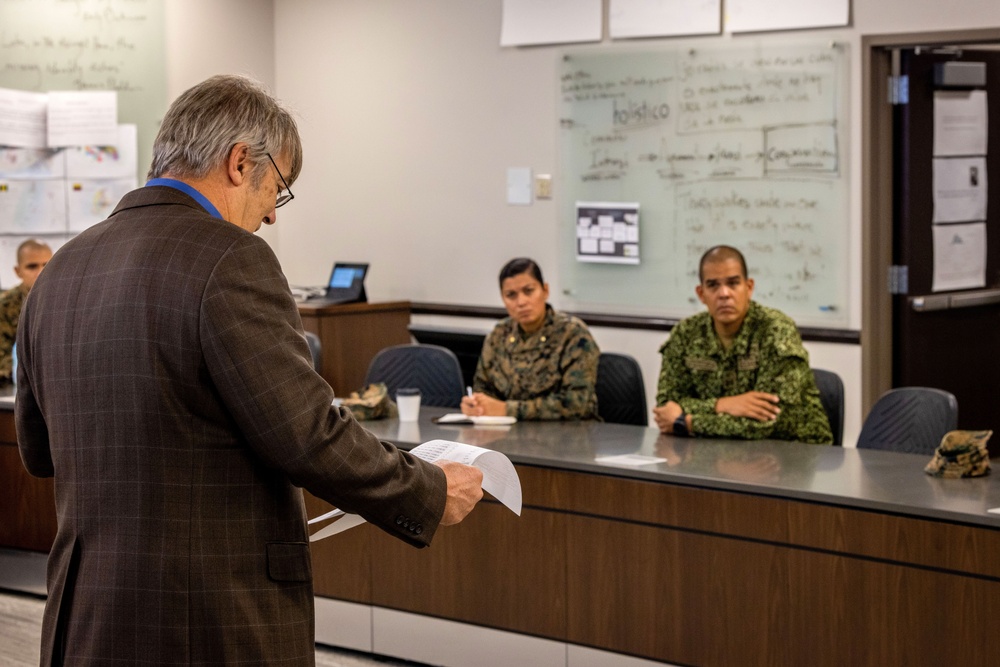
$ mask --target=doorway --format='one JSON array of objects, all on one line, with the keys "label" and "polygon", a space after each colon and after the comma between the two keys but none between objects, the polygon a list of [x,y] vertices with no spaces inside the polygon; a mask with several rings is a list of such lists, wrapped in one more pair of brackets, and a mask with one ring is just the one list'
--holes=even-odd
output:
[{"label": "doorway", "polygon": [[[862,192],[862,410],[865,415],[883,391],[902,384],[921,384],[948,389],[949,378],[935,382],[931,368],[913,371],[914,365],[905,355],[927,355],[928,345],[922,348],[901,344],[900,337],[906,326],[918,325],[922,332],[941,314],[918,313],[913,306],[913,293],[897,295],[890,294],[890,278],[901,278],[892,268],[901,258],[914,257],[914,251],[901,248],[898,227],[901,214],[913,209],[914,201],[901,198],[898,179],[908,177],[899,153],[899,108],[891,103],[894,91],[889,78],[912,65],[924,66],[923,60],[949,60],[947,48],[952,53],[983,46],[994,49],[1000,44],[1000,29],[966,31],[864,36],[862,40],[862,156],[864,177]],[[964,390],[967,396],[959,397],[960,427],[974,427],[962,422],[964,402],[969,416],[983,414],[984,408],[973,406],[973,400],[1000,402],[1000,392],[976,395]],[[928,199],[930,160],[926,159],[914,168],[922,168],[924,185],[911,184],[908,190]],[[952,327],[984,327],[981,316],[971,325],[962,321],[985,310],[966,309],[953,320]],[[923,266],[913,287],[920,291],[931,291],[927,267]],[[919,223],[924,245],[931,234],[930,214],[925,211],[927,218]],[[991,327],[976,332],[981,340],[988,340],[995,329]],[[1000,212],[1000,198],[994,198],[992,219]],[[1000,243],[1000,231],[993,224],[994,245]],[[993,106],[1000,109],[996,86],[990,88],[994,91]],[[928,146],[917,146],[924,158],[930,155]],[[926,248],[915,254],[926,259]],[[977,422],[976,427],[987,428],[990,424]],[[975,365],[966,367],[970,374],[976,371]],[[924,53],[924,58],[913,58],[914,53]],[[1000,169],[996,169],[994,179],[1000,179]],[[992,134],[997,134],[1000,129],[995,123]],[[932,326],[950,326],[939,321]],[[994,282],[989,274],[987,287]],[[999,356],[990,349],[990,358]],[[994,150],[993,160],[1000,158]]]}]

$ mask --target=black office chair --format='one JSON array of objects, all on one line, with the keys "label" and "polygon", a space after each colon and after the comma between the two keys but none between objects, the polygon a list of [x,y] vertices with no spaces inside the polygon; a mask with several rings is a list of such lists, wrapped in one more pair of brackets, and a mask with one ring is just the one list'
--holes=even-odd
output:
[{"label": "black office chair", "polygon": [[833,445],[842,446],[844,419],[844,385],[839,375],[831,371],[819,369],[812,369],[817,387],[820,394],[820,399],[828,418],[833,436]]},{"label": "black office chair", "polygon": [[311,332],[306,331],[305,334],[314,368],[317,372],[321,372],[321,352],[322,348],[320,339],[318,335]]},{"label": "black office chair", "polygon": [[601,353],[599,359],[596,389],[599,416],[606,422],[647,426],[648,420],[645,388],[640,367],[634,358],[626,354],[610,353]]},{"label": "black office chair", "polygon": [[423,405],[458,408],[465,392],[460,365],[454,353],[441,346],[413,344],[403,344],[382,349],[371,361],[365,379],[365,385],[375,382],[385,383],[390,396],[395,400],[396,391],[400,388],[419,388]]},{"label": "black office chair", "polygon": [[932,455],[946,433],[957,428],[958,404],[954,395],[940,389],[921,387],[903,387],[890,390],[881,396],[865,419],[856,447]]}]

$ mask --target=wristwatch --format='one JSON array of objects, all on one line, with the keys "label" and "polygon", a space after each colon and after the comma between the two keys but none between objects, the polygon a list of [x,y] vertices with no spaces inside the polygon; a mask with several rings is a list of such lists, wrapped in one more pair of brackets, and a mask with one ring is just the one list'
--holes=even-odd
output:
[{"label": "wristwatch", "polygon": [[686,417],[686,413],[682,411],[678,418],[674,421],[672,429],[672,434],[677,436],[688,437],[691,435],[687,425]]}]

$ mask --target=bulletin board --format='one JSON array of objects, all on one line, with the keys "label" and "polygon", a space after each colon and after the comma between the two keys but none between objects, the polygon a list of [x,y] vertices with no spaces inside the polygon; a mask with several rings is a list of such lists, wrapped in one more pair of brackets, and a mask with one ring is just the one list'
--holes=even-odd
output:
[{"label": "bulletin board", "polygon": [[0,0],[0,88],[41,93],[56,91],[115,91],[120,139],[114,147],[95,146],[52,149],[29,149],[0,147],[0,289],[18,282],[13,271],[17,246],[28,237],[42,240],[55,250],[81,230],[107,217],[121,196],[144,180],[151,158],[153,140],[167,105],[164,0]]}]

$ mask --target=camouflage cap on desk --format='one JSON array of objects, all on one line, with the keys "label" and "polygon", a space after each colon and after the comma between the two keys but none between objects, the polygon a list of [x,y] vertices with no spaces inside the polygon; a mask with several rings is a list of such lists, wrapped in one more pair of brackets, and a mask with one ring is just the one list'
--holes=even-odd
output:
[{"label": "camouflage cap on desk", "polygon": [[374,383],[368,385],[359,392],[353,392],[342,401],[341,405],[350,409],[353,416],[359,421],[398,417],[397,406],[389,397],[386,385],[382,383]]},{"label": "camouflage cap on desk", "polygon": [[989,452],[986,444],[992,434],[992,430],[975,431],[955,430],[947,433],[943,438],[932,459],[925,468],[925,472],[930,475],[948,478],[975,477],[990,474]]}]

